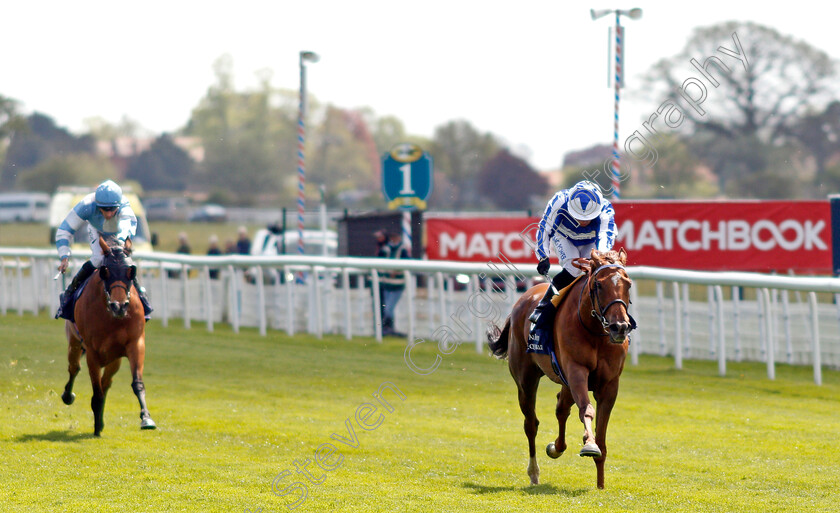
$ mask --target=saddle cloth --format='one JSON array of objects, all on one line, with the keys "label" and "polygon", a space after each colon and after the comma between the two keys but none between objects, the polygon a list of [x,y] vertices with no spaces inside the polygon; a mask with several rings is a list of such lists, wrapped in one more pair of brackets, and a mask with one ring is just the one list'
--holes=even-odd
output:
[{"label": "saddle cloth", "polygon": [[[75,305],[76,301],[80,298],[86,287],[93,275],[92,273],[78,288],[73,294],[69,301],[67,302],[66,307],[62,307],[62,317],[71,321],[75,323]],[[63,299],[63,293],[62,296]]]}]

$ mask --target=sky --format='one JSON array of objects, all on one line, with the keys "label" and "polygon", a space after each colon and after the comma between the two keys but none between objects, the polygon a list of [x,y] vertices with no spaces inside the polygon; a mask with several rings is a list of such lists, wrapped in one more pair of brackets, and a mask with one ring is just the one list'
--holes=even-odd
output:
[{"label": "sky", "polygon": [[370,107],[376,115],[399,117],[409,134],[431,137],[436,127],[453,120],[466,120],[482,132],[491,132],[538,170],[557,169],[567,152],[613,141],[614,91],[608,87],[607,31],[615,16],[591,20],[589,9],[643,9],[641,20],[621,19],[625,29],[625,82],[620,105],[620,141],[624,141],[657,107],[641,98],[642,76],[658,60],[680,54],[695,28],[732,20],[757,22],[822,50],[835,59],[840,58],[840,41],[835,32],[840,5],[819,2],[697,1],[578,2],[557,0],[426,0],[419,2],[364,0],[238,1],[148,0],[142,3],[80,0],[8,2],[2,8],[4,21],[0,36],[0,94],[21,101],[24,113],[43,112],[74,133],[83,133],[86,118],[100,117],[115,124],[126,116],[154,134],[179,130],[214,81],[213,64],[222,54],[232,56],[236,90],[255,87],[257,71],[270,69],[274,87],[299,89],[298,53],[303,50],[319,53],[320,61],[307,66],[307,92],[319,102],[345,108]]}]

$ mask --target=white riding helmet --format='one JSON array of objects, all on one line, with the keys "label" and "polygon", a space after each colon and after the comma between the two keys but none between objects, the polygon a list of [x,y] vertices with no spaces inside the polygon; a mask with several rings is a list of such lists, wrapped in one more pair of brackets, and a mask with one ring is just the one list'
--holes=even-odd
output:
[{"label": "white riding helmet", "polygon": [[603,201],[603,197],[598,185],[588,181],[581,181],[570,189],[569,194],[568,209],[573,218],[579,221],[586,221],[594,219],[601,213]]}]

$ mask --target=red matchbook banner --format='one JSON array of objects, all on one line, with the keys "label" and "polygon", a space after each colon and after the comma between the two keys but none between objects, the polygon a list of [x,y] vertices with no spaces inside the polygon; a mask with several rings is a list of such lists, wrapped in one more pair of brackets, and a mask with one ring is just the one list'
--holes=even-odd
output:
[{"label": "red matchbook banner", "polygon": [[[800,273],[831,273],[832,263],[830,214],[828,201],[623,201],[615,203],[617,230],[615,248],[625,247],[630,257],[629,265],[643,265],[694,270],[786,271],[790,269]],[[519,217],[515,218],[427,218],[427,258],[434,259],[480,262],[497,262],[501,259],[519,263],[536,263],[533,249],[538,218]]]}]

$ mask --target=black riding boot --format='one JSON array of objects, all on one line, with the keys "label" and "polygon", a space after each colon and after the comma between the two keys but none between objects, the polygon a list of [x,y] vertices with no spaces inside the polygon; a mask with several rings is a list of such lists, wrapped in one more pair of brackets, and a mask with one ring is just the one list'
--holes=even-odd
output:
[{"label": "black riding boot", "polygon": [[83,265],[77,273],[65,291],[60,296],[60,305],[54,319],[64,318],[72,321],[73,314],[69,311],[73,296],[84,281],[94,272],[95,268],[92,263],[88,260]]},{"label": "black riding boot", "polygon": [[138,295],[140,299],[144,309],[144,316],[147,320],[150,318],[150,314],[154,311],[146,295],[145,289],[140,286],[138,282],[136,276],[133,281],[134,286],[138,292]]},{"label": "black riding boot", "polygon": [[568,270],[564,269],[555,276],[552,281],[554,287],[548,287],[544,296],[528,319],[533,323],[536,324],[544,312],[548,312],[550,318],[556,311],[556,307],[550,302],[554,295],[554,288],[559,291],[573,282],[575,278]]}]

